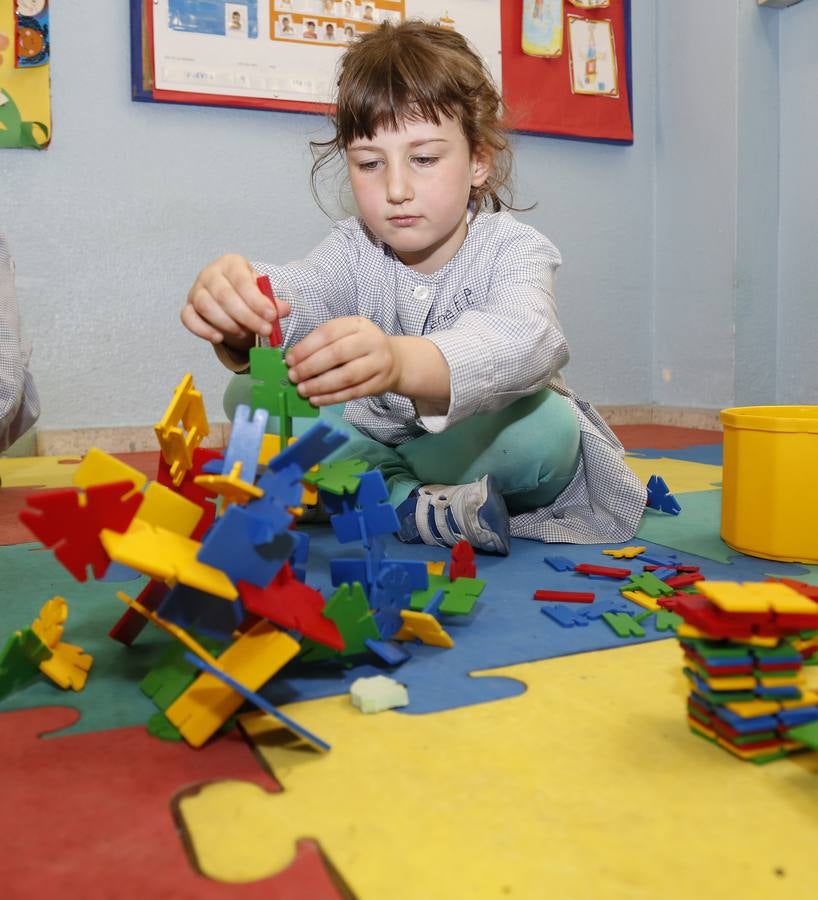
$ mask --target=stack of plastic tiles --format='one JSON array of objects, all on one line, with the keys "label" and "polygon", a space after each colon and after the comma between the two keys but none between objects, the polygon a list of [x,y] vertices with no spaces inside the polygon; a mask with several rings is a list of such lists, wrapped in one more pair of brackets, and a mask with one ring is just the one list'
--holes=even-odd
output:
[{"label": "stack of plastic tiles", "polygon": [[818,720],[818,693],[807,688],[803,668],[816,651],[815,631],[818,627],[818,605],[815,601],[816,588],[796,581],[741,584],[722,582],[698,582],[696,594],[679,594],[659,602],[684,618],[676,632],[685,656],[684,673],[689,683],[688,721],[692,731],[743,759],[762,765],[806,747],[787,734],[790,729]]}]

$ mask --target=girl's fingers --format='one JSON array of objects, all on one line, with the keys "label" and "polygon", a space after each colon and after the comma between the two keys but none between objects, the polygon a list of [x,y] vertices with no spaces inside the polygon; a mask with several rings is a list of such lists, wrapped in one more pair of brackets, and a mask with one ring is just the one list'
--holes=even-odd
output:
[{"label": "girl's fingers", "polygon": [[[290,368],[299,367],[308,359],[312,362],[312,357],[319,352],[325,350],[349,335],[358,333],[360,329],[357,317],[341,317],[322,324],[290,349],[287,353],[285,360]],[[308,376],[322,370],[311,367],[304,371]]]}]

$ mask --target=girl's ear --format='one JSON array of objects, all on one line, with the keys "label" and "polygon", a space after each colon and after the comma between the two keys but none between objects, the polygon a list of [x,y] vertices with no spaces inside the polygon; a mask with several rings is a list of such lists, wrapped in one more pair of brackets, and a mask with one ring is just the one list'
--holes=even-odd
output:
[{"label": "girl's ear", "polygon": [[489,176],[491,172],[493,158],[490,149],[484,145],[479,145],[472,154],[471,161],[471,183],[472,187],[479,187],[483,185]]}]

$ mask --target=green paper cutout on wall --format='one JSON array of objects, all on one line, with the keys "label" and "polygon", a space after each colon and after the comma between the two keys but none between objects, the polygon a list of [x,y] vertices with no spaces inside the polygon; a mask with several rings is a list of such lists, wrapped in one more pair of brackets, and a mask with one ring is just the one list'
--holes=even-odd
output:
[{"label": "green paper cutout on wall", "polygon": [[[0,88],[0,149],[13,148],[26,148],[45,149],[49,141],[49,128],[41,122],[33,121],[24,121],[15,102],[5,89]],[[40,142],[35,135],[35,127],[39,129],[45,137]]]}]

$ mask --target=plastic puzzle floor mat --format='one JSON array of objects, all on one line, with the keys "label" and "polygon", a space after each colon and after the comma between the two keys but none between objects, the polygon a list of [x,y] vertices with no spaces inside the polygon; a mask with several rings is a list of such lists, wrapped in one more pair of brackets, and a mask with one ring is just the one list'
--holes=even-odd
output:
[{"label": "plastic puzzle floor mat", "polygon": [[[816,843],[815,782],[798,758],[759,768],[733,759],[686,731],[678,649],[649,617],[643,637],[619,638],[602,619],[581,617],[567,628],[541,612],[544,606],[531,598],[536,589],[593,591],[599,603],[644,612],[618,595],[617,583],[554,570],[543,561],[545,555],[641,570],[641,563],[603,556],[603,546],[549,545],[514,539],[509,558],[477,556],[478,574],[487,584],[471,616],[447,621],[454,649],[412,646],[410,659],[391,674],[409,687],[410,705],[402,711],[367,718],[349,706],[346,695],[355,677],[385,672],[382,667],[287,667],[271,683],[265,695],[334,746],[327,756],[287,754],[271,763],[285,794],[268,795],[242,770],[217,776],[239,784],[203,789],[197,763],[222,743],[222,737],[199,751],[173,744],[190,776],[176,783],[151,778],[149,750],[118,753],[119,766],[143,758],[139,771],[160,802],[150,812],[168,827],[176,815],[187,838],[173,842],[176,853],[184,841],[198,848],[178,896],[212,896],[187,887],[237,881],[259,886],[294,859],[294,893],[250,893],[276,897],[395,896],[394,880],[412,888],[406,897],[540,895],[531,885],[546,882],[554,896],[591,896],[630,897],[629,878],[644,896],[671,895],[681,870],[690,895],[696,868],[720,878],[727,820],[754,832],[737,882],[746,897],[771,895],[749,889],[755,872],[758,886],[783,882],[789,898],[810,880],[793,881],[801,869],[800,834]],[[0,488],[0,638],[29,625],[44,601],[57,593],[69,601],[65,638],[96,657],[83,692],[64,692],[42,678],[0,702],[0,737],[31,788],[52,764],[58,771],[67,742],[87,740],[113,757],[124,733],[142,735],[136,746],[165,746],[143,728],[155,709],[137,686],[171,640],[149,626],[129,650],[106,636],[124,609],[114,592],[138,593],[145,579],[78,583],[15,522],[17,513],[30,488]],[[632,426],[622,433],[631,464],[643,480],[660,473],[683,506],[678,517],[647,510],[636,544],[699,566],[708,579],[751,581],[773,574],[813,580],[816,570],[737,555],[719,539],[720,445],[712,433],[655,426]],[[10,863],[56,876],[69,865],[62,850],[47,855],[35,832],[46,827],[38,818],[13,846],[0,841],[0,872]],[[329,594],[329,559],[357,555],[325,526],[306,526],[311,538],[307,582]],[[251,842],[230,837],[219,851],[206,831],[212,803],[224,805],[236,834],[246,831],[247,815],[278,818],[288,826]],[[395,559],[447,560],[447,550],[389,541],[386,552]],[[83,768],[79,762],[61,785],[61,801],[83,805]],[[160,854],[146,869],[164,885],[178,876],[181,864]],[[95,867],[95,845],[91,839],[73,850],[78,867]],[[726,795],[730,781],[746,787],[761,813]],[[798,830],[787,855],[772,822],[780,814],[783,826]],[[270,744],[285,753],[287,742],[274,735],[255,740],[262,757]],[[757,785],[772,793],[779,781],[799,785],[772,802]],[[122,456],[152,475],[150,454]],[[426,794],[438,819],[412,811]],[[68,706],[79,712],[44,716],[45,707]],[[395,837],[393,818],[405,819],[406,837]],[[386,861],[390,860],[393,891],[385,891]],[[596,889],[582,894],[586,867]],[[25,892],[6,896],[38,897],[24,877]],[[435,870],[446,891],[426,883]],[[12,807],[25,803],[26,792],[16,792]],[[521,770],[515,782],[502,767]],[[105,896],[131,897],[119,888]],[[357,783],[360,795],[345,796]]]}]

